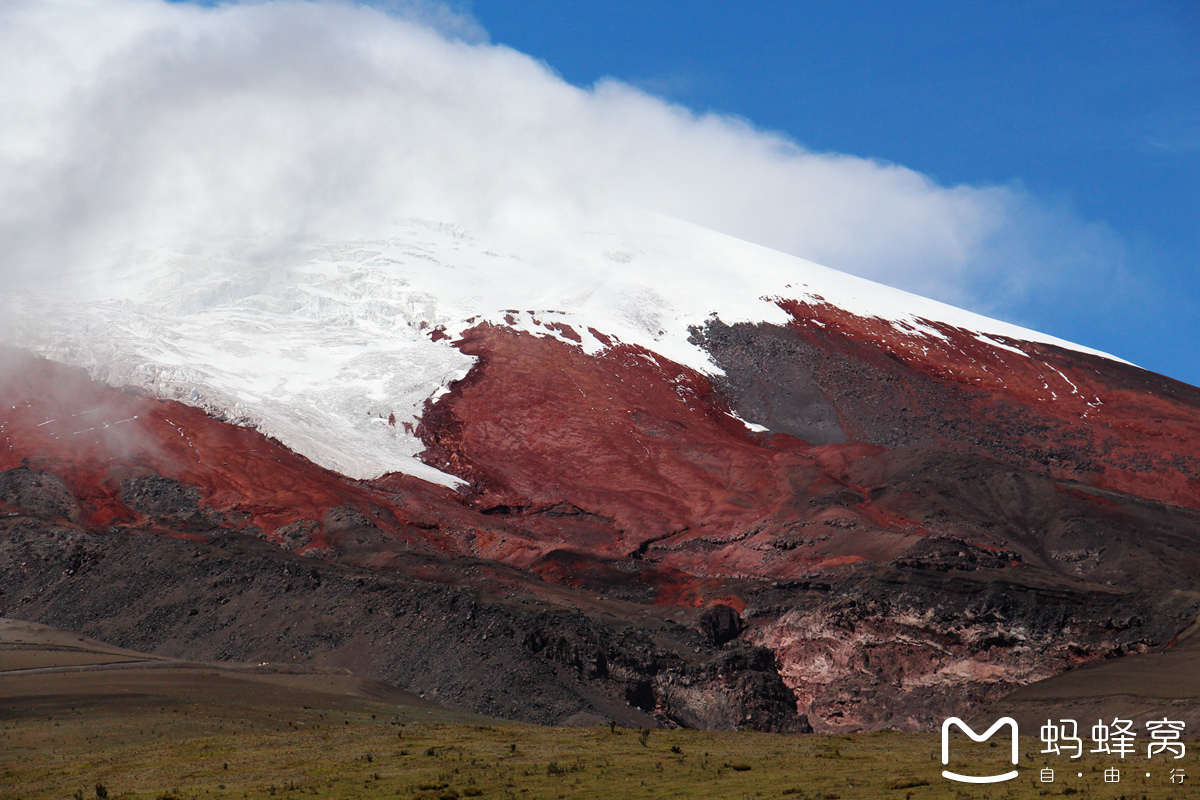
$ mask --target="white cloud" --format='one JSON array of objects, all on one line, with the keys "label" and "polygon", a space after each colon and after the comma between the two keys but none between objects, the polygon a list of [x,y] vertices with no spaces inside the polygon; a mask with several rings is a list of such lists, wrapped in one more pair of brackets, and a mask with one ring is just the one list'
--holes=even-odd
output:
[{"label": "white cloud", "polygon": [[[1047,215],[1024,192],[1006,187],[944,187],[907,168],[849,156],[815,153],[733,117],[695,114],[614,80],[584,90],[565,83],[537,60],[490,43],[472,21],[436,3],[392,5],[391,12],[343,3],[289,0],[208,8],[150,0],[0,0],[0,269],[43,278],[52,267],[83,267],[108,248],[194,230],[210,235],[265,236],[265,242],[372,236],[398,215],[432,218],[517,237],[553,226],[579,226],[623,204],[645,207],[877,280],[953,301],[968,302],[982,283],[992,292],[1019,291],[1039,270],[1076,262],[1080,248],[1070,217]],[[1062,247],[1044,246],[1049,217],[1055,218]]]}]

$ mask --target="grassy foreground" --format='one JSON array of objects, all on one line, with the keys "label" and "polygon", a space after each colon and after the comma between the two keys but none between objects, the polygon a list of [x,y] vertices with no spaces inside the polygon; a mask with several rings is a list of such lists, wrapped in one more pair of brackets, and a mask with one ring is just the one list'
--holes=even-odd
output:
[{"label": "grassy foreground", "polygon": [[[300,711],[196,704],[123,705],[119,711],[94,706],[46,708],[40,715],[0,716],[0,798],[146,798],[150,800],[270,798],[467,798],[790,798],[798,800],[873,798],[1013,798],[1073,795],[1080,798],[1200,798],[1193,774],[1182,787],[1168,784],[1164,762],[1154,763],[1152,779],[1143,777],[1148,764],[1142,758],[1128,764],[1120,784],[1105,784],[1102,762],[1084,760],[1078,769],[1063,760],[1051,764],[1059,778],[1051,785],[1038,781],[1043,762],[1037,741],[1022,741],[1021,777],[1011,782],[985,787],[950,783],[941,777],[940,741],[936,735],[885,733],[846,736],[786,736],[750,733],[717,733],[432,722],[391,705],[363,705],[351,709],[305,708]],[[1005,769],[1002,747],[974,753],[963,771],[979,772],[987,759]]]}]

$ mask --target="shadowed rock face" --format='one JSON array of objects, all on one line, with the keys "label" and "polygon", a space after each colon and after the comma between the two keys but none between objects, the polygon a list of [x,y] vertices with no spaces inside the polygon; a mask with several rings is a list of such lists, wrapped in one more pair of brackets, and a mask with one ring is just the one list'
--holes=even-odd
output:
[{"label": "shadowed rock face", "polygon": [[183,486],[172,480],[159,476],[147,476],[127,479],[122,482],[118,496],[126,506],[144,515],[155,523],[183,531],[212,529],[223,522],[221,515],[210,511],[206,514],[200,504],[200,492],[195,488]]},{"label": "shadowed rock face", "polygon": [[715,378],[715,385],[739,416],[764,426],[774,433],[788,435],[813,445],[845,444],[850,438],[839,415],[839,410],[822,389],[829,359],[818,347],[790,329],[769,325],[739,325],[731,327],[714,320],[703,329],[694,330],[692,340],[705,348],[726,374]]},{"label": "shadowed rock face", "polygon": [[744,625],[740,616],[736,610],[726,604],[716,604],[702,611],[696,619],[696,627],[715,645],[719,646],[736,638],[744,629]]},{"label": "shadowed rock face", "polygon": [[[537,723],[613,720],[625,726],[687,725],[713,729],[749,728],[797,732],[810,729],[776,670],[771,651],[742,642],[716,649],[691,628],[661,618],[616,625],[611,617],[545,603],[529,591],[506,598],[488,596],[472,588],[292,555],[258,539],[215,530],[199,541],[121,530],[87,532],[13,514],[0,520],[0,615],[49,621],[139,651],[195,660],[290,663],[343,668],[401,686],[445,705]],[[444,578],[462,567],[441,562]]]},{"label": "shadowed rock face", "polygon": [[21,508],[38,517],[49,519],[59,518],[74,522],[79,520],[80,509],[68,486],[54,474],[32,470],[24,466],[0,472],[0,501]]},{"label": "shadowed rock face", "polygon": [[[360,483],[321,469],[272,442],[183,406],[114,391],[65,368],[26,358],[0,385],[4,447],[0,455],[0,512],[12,513],[0,554],[0,613],[82,629],[120,644],[201,657],[279,658],[289,654],[351,668],[470,710],[538,721],[616,719],[629,723],[803,730],[794,700],[818,729],[927,728],[990,703],[1014,688],[1078,665],[1164,646],[1197,614],[1200,569],[1200,391],[1128,366],[1027,341],[986,341],[943,325],[937,338],[825,307],[782,303],[794,320],[789,326],[711,323],[693,335],[725,373],[714,381],[649,352],[617,343],[595,356],[562,341],[484,324],[469,331],[456,346],[478,359],[475,368],[427,410],[419,429],[428,463],[469,481],[460,493],[398,475]],[[100,602],[94,586],[132,587],[155,560],[208,566],[163,572],[143,594]],[[288,570],[274,591],[236,601],[232,587]],[[86,413],[98,419],[90,432],[55,421]],[[527,703],[503,685],[533,686]],[[770,429],[751,432],[729,412]],[[46,566],[29,573],[31,547]]]},{"label": "shadowed rock face", "polygon": [[[932,450],[977,455],[1045,475],[1200,509],[1200,389],[1118,362],[1049,345],[1011,340],[994,347],[967,332],[937,323],[926,323],[941,333],[940,338],[911,335],[882,320],[856,317],[831,306],[780,302],[794,319],[788,327],[744,324],[728,326],[715,319],[693,335],[727,374],[717,382],[726,400],[747,419],[805,440],[805,430],[821,435],[808,443],[862,442],[891,449]],[[829,433],[830,416],[836,420],[836,432]]]}]

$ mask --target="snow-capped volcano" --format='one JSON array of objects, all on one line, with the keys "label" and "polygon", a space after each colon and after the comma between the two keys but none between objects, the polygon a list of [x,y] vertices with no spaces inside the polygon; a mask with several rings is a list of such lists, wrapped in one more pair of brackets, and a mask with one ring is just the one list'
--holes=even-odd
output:
[{"label": "snow-capped volcano", "polygon": [[969,296],[973,281],[1053,270],[1058,258],[1100,261],[1093,238],[1009,186],[947,186],[896,164],[814,151],[736,119],[690,111],[611,80],[580,89],[519,52],[364,4],[291,0],[199,6],[162,0],[0,2],[0,611],[70,628],[125,646],[205,660],[302,661],[355,670],[464,709],[537,722],[777,730],[889,728],[931,729],[1038,679],[1084,663],[1171,645],[1200,614],[1200,391],[1104,354],[816,265],[798,254],[942,297]]},{"label": "snow-capped volcano", "polygon": [[[1045,343],[1089,353],[1095,351],[881,285],[683,222],[652,214],[628,212],[605,231],[550,231],[493,242],[450,224],[411,219],[395,225],[392,236],[370,241],[312,244],[267,250],[250,241],[179,240],[97,256],[95,269],[81,276],[69,295],[50,286],[7,300],[6,342],[79,367],[114,386],[131,386],[204,408],[219,417],[251,425],[322,465],[358,479],[399,472],[452,486],[462,482],[418,460],[424,446],[414,434],[426,404],[468,373],[475,360],[453,346],[463,331],[484,321],[552,338],[594,355],[616,342],[634,345],[710,377],[723,371],[695,340],[694,330],[708,320],[785,325],[791,319],[779,301],[827,305],[856,316],[885,322],[912,348],[945,341],[946,325],[993,347],[1020,353],[1020,341]],[[752,430],[767,430],[753,420],[744,420]]]},{"label": "snow-capped volcano", "polygon": [[[308,631],[292,592],[318,593],[324,577],[298,590],[293,572],[305,559],[362,571],[352,593],[329,601],[353,606],[359,639],[346,640],[326,617],[288,647],[422,691],[437,689],[458,706],[535,721],[562,722],[578,712],[631,722],[795,730],[927,727],[1085,661],[1165,644],[1195,618],[1200,514],[1200,391],[1095,352],[656,215],[631,216],[604,231],[498,239],[427,221],[398,223],[390,237],[283,249],[259,241],[181,241],[104,255],[81,284],[7,299],[6,341],[52,360],[0,349],[0,609],[46,619],[59,606],[142,630],[145,608],[198,658],[270,658],[288,630]],[[259,614],[197,629],[166,599],[178,592],[210,598],[213,609],[230,598],[197,556],[180,557],[170,536],[225,554],[230,541],[251,541],[281,575],[278,631]],[[423,599],[404,621],[380,620],[372,587],[380,575],[455,594],[440,605],[450,628],[429,628]],[[575,609],[566,628],[557,611],[518,620],[474,615],[497,597]],[[169,564],[172,583],[139,584],[144,555]],[[662,630],[626,641],[627,626],[677,607]],[[121,586],[137,595],[76,603],[73,592]],[[511,696],[530,679],[541,694],[532,701]],[[514,672],[494,670],[498,652]]]}]

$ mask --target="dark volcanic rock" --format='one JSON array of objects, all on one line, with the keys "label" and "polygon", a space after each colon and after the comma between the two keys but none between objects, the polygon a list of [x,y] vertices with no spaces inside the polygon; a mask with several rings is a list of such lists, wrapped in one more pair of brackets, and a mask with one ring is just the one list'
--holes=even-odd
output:
[{"label": "dark volcanic rock", "polygon": [[79,521],[80,508],[72,492],[63,480],[50,472],[36,471],[24,466],[0,472],[0,500],[31,515],[48,519],[57,518],[72,521]]},{"label": "dark volcanic rock", "polygon": [[171,479],[156,475],[126,479],[121,485],[119,498],[127,506],[142,513],[151,520],[162,525],[188,531],[210,530],[222,523],[221,517],[201,508],[201,495],[198,489],[182,485]]},{"label": "dark volcanic rock", "polygon": [[962,329],[926,321],[937,337],[879,319],[858,317],[828,305],[779,301],[793,319],[788,326],[742,323],[729,326],[716,319],[693,331],[692,340],[706,349],[726,374],[715,382],[728,403],[747,419],[814,444],[858,442],[894,449],[924,449],[976,455],[1041,474],[1200,509],[1200,389],[1112,360],[1042,344],[1012,340],[998,348]]},{"label": "dark volcanic rock", "polygon": [[376,527],[364,514],[351,507],[342,505],[329,510],[325,515],[322,521],[322,526],[327,534],[333,535],[349,533],[355,531],[375,529]]},{"label": "dark volcanic rock", "polygon": [[[813,730],[806,715],[796,715],[796,697],[779,678],[773,652],[768,648],[742,645],[721,654],[718,658],[680,671],[661,674],[656,682],[656,693],[660,703],[671,718],[689,727],[701,729],[747,729],[797,733],[807,733]],[[753,704],[745,702],[750,698],[755,699]]]},{"label": "dark volcanic rock", "polygon": [[984,568],[999,569],[1021,562],[1021,555],[1014,551],[989,550],[962,539],[948,536],[931,536],[920,541],[891,562],[893,566],[899,567],[940,571],[969,571]]},{"label": "dark volcanic rock", "polygon": [[692,339],[706,348],[725,372],[713,382],[731,400],[731,405],[742,418],[758,422],[776,433],[784,433],[816,445],[845,443],[848,438],[837,409],[823,390],[827,361],[811,343],[787,328],[745,325],[730,327],[714,320],[705,329],[693,331]]},{"label": "dark volcanic rock", "polygon": [[[197,660],[292,661],[343,668],[388,682],[453,707],[532,722],[559,723],[572,718],[609,719],[628,726],[694,724],[708,728],[803,729],[792,698],[771,661],[761,657],[739,660],[705,648],[696,631],[671,623],[642,626],[602,621],[570,608],[484,597],[474,590],[338,565],[293,555],[259,539],[222,532],[205,542],[115,530],[99,534],[58,527],[25,516],[0,519],[0,615],[70,628],[130,649]],[[723,703],[684,703],[667,689],[676,675],[695,692],[723,698]]]},{"label": "dark volcanic rock", "polygon": [[735,609],[725,604],[716,604],[702,611],[696,619],[695,625],[708,639],[714,646],[720,646],[736,638],[744,628],[741,617]]}]

